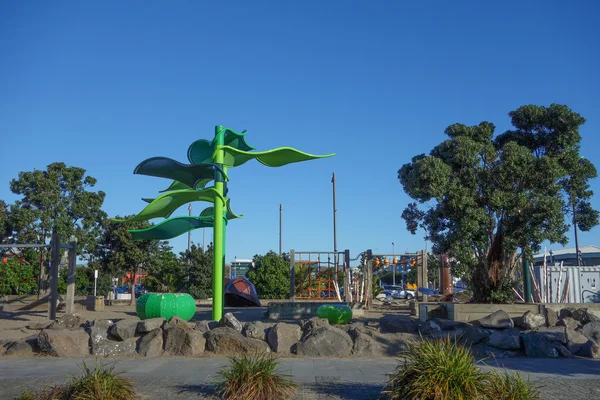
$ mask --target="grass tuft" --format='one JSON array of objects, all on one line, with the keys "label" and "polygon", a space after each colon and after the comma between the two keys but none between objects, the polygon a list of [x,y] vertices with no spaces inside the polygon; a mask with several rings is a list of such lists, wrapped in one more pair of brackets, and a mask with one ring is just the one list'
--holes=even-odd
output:
[{"label": "grass tuft", "polygon": [[538,388],[528,380],[526,380],[516,372],[510,374],[506,371],[502,374],[495,371],[490,373],[489,380],[489,398],[495,400],[538,400],[542,397]]},{"label": "grass tuft", "polygon": [[279,362],[271,355],[267,353],[251,353],[230,357],[230,366],[221,370],[218,375],[216,385],[216,392],[222,399],[231,400],[283,400],[288,399],[295,395],[298,385],[287,376],[277,372]]}]

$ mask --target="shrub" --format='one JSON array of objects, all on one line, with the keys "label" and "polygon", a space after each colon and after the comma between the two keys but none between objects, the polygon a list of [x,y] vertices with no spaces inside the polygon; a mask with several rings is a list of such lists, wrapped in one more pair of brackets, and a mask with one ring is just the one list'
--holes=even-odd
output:
[{"label": "shrub", "polygon": [[447,339],[423,340],[409,345],[407,352],[403,355],[404,361],[389,376],[389,380],[383,391],[391,400],[409,399],[432,400],[467,400],[484,398],[487,388],[487,374],[480,370],[468,348],[463,347]]},{"label": "shrub", "polygon": [[222,399],[233,400],[282,400],[290,398],[295,395],[297,388],[297,384],[287,377],[276,372],[276,370],[280,363],[267,353],[251,353],[229,358],[231,363],[229,369],[225,368],[220,371],[217,378],[217,385],[216,392]]},{"label": "shrub", "polygon": [[540,393],[536,386],[525,380],[517,373],[511,375],[505,372],[501,375],[498,371],[486,372],[481,370],[469,348],[459,345],[448,338],[431,340],[422,339],[416,343],[410,344],[406,353],[402,355],[404,361],[388,376],[390,377],[382,393],[392,400],[408,399],[431,400],[540,400]]},{"label": "shrub", "polygon": [[47,387],[42,391],[38,393],[26,392],[22,393],[18,400],[133,400],[137,398],[133,385],[130,379],[122,377],[120,372],[114,372],[115,364],[106,369],[102,363],[96,364],[92,370],[84,362],[82,366],[83,371],[82,375],[78,377],[70,376],[67,384]]},{"label": "shrub", "polygon": [[537,400],[541,398],[539,389],[528,380],[527,381],[516,372],[511,375],[505,371],[503,375],[497,372],[490,372],[489,383],[489,398],[496,400]]}]

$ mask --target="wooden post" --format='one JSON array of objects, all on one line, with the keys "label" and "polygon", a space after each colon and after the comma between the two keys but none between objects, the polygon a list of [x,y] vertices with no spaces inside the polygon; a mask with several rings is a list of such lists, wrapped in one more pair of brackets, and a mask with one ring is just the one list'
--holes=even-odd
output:
[{"label": "wooden post", "polygon": [[[429,288],[428,281],[428,271],[427,258],[427,254],[426,250],[422,250],[421,252],[422,256],[422,271],[423,277],[424,287]],[[427,302],[428,301],[428,297],[427,295],[423,295],[423,302]]]},{"label": "wooden post", "polygon": [[75,238],[69,243],[68,258],[68,270],[67,283],[66,306],[66,313],[71,315],[74,311],[74,304],[76,272],[76,262],[77,246],[77,242]]},{"label": "wooden post", "polygon": [[344,300],[347,302],[352,302],[351,284],[350,273],[351,273],[350,266],[350,251],[345,249],[344,254]]},{"label": "wooden post", "polygon": [[52,252],[51,263],[51,292],[49,304],[49,311],[48,316],[49,320],[54,321],[56,318],[58,298],[58,275],[60,263],[60,237],[58,233],[54,231],[52,236],[51,245]]},{"label": "wooden post", "polygon": [[290,250],[290,299],[291,301],[295,301],[295,250],[291,249],[293,250]]}]

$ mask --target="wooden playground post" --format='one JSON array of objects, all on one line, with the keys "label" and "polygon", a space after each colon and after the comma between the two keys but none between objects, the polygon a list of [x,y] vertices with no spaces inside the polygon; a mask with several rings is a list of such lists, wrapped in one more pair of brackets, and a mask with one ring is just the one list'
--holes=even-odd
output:
[{"label": "wooden playground post", "polygon": [[290,299],[291,301],[295,301],[295,250],[291,249],[293,250],[290,250]]},{"label": "wooden playground post", "polygon": [[51,260],[51,292],[48,316],[49,320],[53,321],[56,319],[58,296],[58,276],[60,261],[60,236],[55,230],[52,235],[51,246],[52,255]]},{"label": "wooden playground post", "polygon": [[67,280],[66,309],[66,313],[71,314],[74,312],[75,280],[76,274],[76,262],[77,246],[77,242],[76,238],[72,238],[71,242],[69,243],[68,254],[68,273]]}]

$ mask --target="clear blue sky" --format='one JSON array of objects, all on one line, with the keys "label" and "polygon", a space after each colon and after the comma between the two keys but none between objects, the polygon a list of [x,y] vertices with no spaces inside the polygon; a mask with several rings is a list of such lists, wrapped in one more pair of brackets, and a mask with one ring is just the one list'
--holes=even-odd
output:
[{"label": "clear blue sky", "polygon": [[[444,139],[443,130],[452,123],[476,124],[484,120],[495,123],[498,134],[509,128],[508,112],[524,104],[565,103],[588,119],[582,130],[584,155],[600,168],[599,141],[600,120],[599,3],[595,1],[412,2],[396,1],[234,1],[130,1],[0,2],[0,132],[1,142],[0,198],[13,202],[7,182],[23,170],[41,169],[56,160],[84,168],[98,180],[97,188],[107,192],[105,209],[110,216],[137,213],[145,206],[140,197],[151,197],[169,185],[164,179],[133,175],[134,166],[148,157],[166,156],[185,162],[187,146],[198,138],[212,138],[215,124],[248,131],[248,142],[259,150],[289,145],[310,153],[337,153],[333,158],[269,169],[254,161],[230,171],[232,208],[246,218],[229,223],[227,259],[250,258],[255,254],[278,249],[279,203],[283,204],[283,250],[329,250],[333,248],[332,197],[331,174],[337,172],[338,249],[350,249],[353,256],[369,247],[379,252],[400,252],[421,250],[425,245],[422,233],[414,236],[407,232],[400,214],[409,201],[397,179],[397,170],[414,155],[427,151]],[[599,244],[597,229],[580,235],[580,244]],[[177,251],[186,247],[186,234],[171,241]],[[600,207],[600,183],[596,180],[594,206]],[[201,229],[193,233],[193,241],[202,243]],[[199,212],[204,204],[195,203],[194,210]],[[187,214],[185,207],[175,214]]]}]

